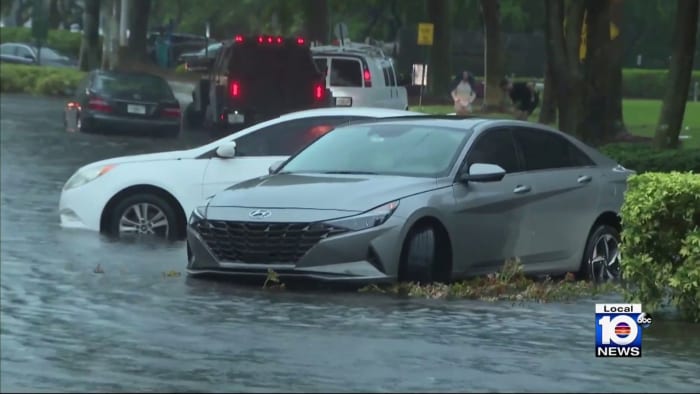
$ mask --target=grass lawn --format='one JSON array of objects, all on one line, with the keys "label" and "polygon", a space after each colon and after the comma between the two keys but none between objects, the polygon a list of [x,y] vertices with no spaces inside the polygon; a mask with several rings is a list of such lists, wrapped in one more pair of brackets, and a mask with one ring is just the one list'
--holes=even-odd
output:
[{"label": "grass lawn", "polygon": [[[652,137],[654,133],[661,109],[662,102],[659,100],[649,100],[627,99],[623,101],[623,114],[625,123],[629,131],[634,135]],[[700,102],[688,102],[686,106],[682,135],[691,137],[682,141],[685,148],[700,148]],[[419,111],[431,114],[445,114],[454,112],[453,106],[425,106],[421,107],[415,106],[411,107],[411,110]],[[488,114],[487,117],[502,117],[513,118],[506,114]],[[540,112],[536,110],[529,120],[536,122]]]}]

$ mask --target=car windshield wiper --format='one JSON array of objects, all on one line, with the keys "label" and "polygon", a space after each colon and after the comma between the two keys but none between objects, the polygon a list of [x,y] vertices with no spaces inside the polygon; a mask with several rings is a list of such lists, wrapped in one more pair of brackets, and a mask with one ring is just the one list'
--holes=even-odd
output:
[{"label": "car windshield wiper", "polygon": [[363,175],[378,175],[378,173],[369,171],[324,171],[321,173],[326,174],[349,174],[354,175],[352,174]]}]

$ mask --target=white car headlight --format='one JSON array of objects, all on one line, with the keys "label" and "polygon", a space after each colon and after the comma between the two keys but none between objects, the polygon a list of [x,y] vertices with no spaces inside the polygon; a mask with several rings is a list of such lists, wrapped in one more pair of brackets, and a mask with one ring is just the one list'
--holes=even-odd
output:
[{"label": "white car headlight", "polygon": [[328,224],[333,226],[345,228],[354,231],[362,230],[378,226],[386,222],[396,210],[399,205],[399,201],[397,200],[372,209],[359,215],[339,219],[326,222]]},{"label": "white car headlight", "polygon": [[82,186],[90,182],[107,173],[117,166],[113,164],[97,167],[91,167],[82,169],[76,172],[66,183],[63,188],[63,190],[67,190]]}]

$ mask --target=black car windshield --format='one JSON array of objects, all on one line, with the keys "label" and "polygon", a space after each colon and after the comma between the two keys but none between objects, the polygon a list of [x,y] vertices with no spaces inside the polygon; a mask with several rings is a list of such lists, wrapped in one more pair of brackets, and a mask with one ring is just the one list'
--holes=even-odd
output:
[{"label": "black car windshield", "polygon": [[163,79],[157,76],[134,74],[107,74],[97,77],[95,89],[101,93],[116,98],[159,101],[162,100],[173,100],[175,99],[169,84]]},{"label": "black car windshield", "polygon": [[471,134],[471,130],[427,125],[391,124],[372,124],[370,125],[354,125],[336,129],[317,140],[290,160],[280,171],[284,172],[365,174],[395,175],[421,177],[440,177],[448,174],[464,144]]}]

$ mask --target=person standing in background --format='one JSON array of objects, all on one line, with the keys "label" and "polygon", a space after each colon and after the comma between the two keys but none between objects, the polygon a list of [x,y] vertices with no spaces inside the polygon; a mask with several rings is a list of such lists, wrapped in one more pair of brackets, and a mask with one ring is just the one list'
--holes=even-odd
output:
[{"label": "person standing in background", "polygon": [[532,83],[520,82],[511,82],[508,78],[504,78],[500,85],[504,92],[504,94],[510,98],[514,106],[514,114],[516,119],[521,120],[527,120],[539,104],[539,94]]},{"label": "person standing in background", "polygon": [[468,71],[463,71],[458,81],[457,79],[451,91],[451,95],[454,101],[454,108],[457,115],[464,116],[472,112],[472,103],[476,98],[476,94],[473,88],[472,79]]}]

